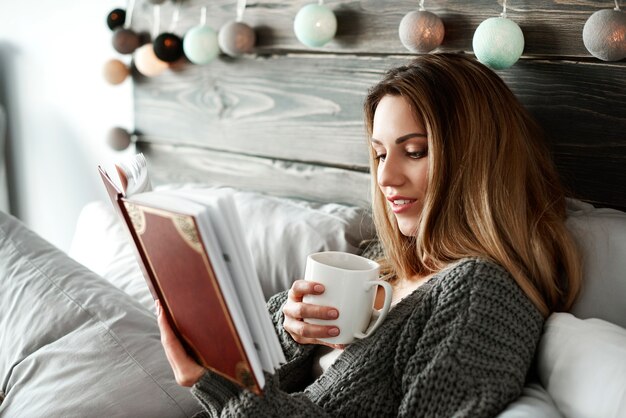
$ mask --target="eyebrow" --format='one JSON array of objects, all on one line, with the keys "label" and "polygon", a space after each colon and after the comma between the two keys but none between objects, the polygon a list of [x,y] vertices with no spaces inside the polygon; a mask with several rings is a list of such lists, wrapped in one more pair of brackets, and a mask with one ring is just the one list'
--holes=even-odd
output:
[{"label": "eyebrow", "polygon": [[[396,139],[395,142],[396,144],[400,144],[414,137],[426,137],[428,136],[424,133],[419,133],[415,132],[417,133],[410,133],[402,136]],[[379,140],[374,138],[371,138],[371,142],[378,144],[382,144],[382,141]]]}]

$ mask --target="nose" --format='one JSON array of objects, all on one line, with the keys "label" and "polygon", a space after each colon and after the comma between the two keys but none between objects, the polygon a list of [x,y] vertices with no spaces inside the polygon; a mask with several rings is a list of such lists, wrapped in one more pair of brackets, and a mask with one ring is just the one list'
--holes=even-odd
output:
[{"label": "nose", "polygon": [[384,162],[379,163],[377,174],[377,180],[380,187],[397,187],[402,185],[405,181],[405,177],[402,169],[401,162],[396,160],[389,152]]}]

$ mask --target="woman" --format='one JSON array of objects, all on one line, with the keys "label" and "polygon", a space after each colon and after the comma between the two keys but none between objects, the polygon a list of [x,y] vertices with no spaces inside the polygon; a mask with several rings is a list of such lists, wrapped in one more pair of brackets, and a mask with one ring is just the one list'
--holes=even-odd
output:
[{"label": "woman", "polygon": [[389,71],[381,82],[370,90],[365,102],[365,117],[370,139],[374,218],[384,253],[385,276],[392,283],[394,306],[382,326],[370,337],[344,347],[326,347],[317,339],[339,334],[341,329],[305,323],[303,318],[333,318],[342,313],[333,308],[303,304],[302,296],[324,291],[314,283],[297,280],[289,291],[273,297],[268,304],[288,362],[270,379],[264,396],[260,397],[239,389],[191,360],[174,337],[163,315],[159,315],[163,343],[179,383],[189,386],[208,412],[215,416],[388,416],[471,417],[494,416],[520,395],[546,317],[551,311],[568,309],[578,293],[581,273],[576,248],[564,225],[565,201],[557,174],[544,147],[540,130],[497,74],[472,59],[460,55],[440,54],[419,57],[412,64]]}]

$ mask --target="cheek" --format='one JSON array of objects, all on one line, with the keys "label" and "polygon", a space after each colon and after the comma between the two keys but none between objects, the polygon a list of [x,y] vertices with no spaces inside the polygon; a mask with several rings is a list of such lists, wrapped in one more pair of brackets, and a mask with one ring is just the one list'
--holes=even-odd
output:
[{"label": "cheek", "polygon": [[429,173],[428,168],[428,164],[425,164],[419,168],[416,172],[413,178],[414,184],[421,190],[424,195],[427,189],[428,181],[428,175]]}]

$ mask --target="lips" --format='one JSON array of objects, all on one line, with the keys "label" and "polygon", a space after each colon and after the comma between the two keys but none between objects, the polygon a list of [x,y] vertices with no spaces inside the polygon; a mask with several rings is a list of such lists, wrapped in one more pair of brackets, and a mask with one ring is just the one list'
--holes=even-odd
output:
[{"label": "lips", "polygon": [[407,211],[418,201],[409,197],[401,196],[390,196],[386,198],[390,203],[393,212],[397,214]]}]

